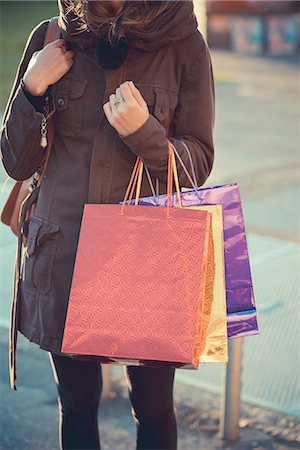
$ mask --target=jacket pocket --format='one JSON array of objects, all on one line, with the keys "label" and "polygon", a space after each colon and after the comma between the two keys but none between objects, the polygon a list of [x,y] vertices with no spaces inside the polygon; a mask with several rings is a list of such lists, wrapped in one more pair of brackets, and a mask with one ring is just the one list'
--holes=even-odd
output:
[{"label": "jacket pocket", "polygon": [[40,293],[40,294],[45,295],[51,290],[52,278],[55,256],[58,244],[59,236],[59,226],[43,218],[33,215],[28,224],[28,232],[26,241],[25,254],[22,282],[28,290]]},{"label": "jacket pocket", "polygon": [[85,100],[84,94],[88,81],[87,79],[71,78],[64,77],[55,84],[54,92],[56,111],[55,119],[56,129],[62,136],[74,137],[78,136],[82,130],[83,126],[83,119]]},{"label": "jacket pocket", "polygon": [[171,121],[175,109],[178,102],[178,93],[174,90],[167,88],[149,84],[135,83],[136,87],[140,90],[142,96],[146,102],[148,106],[149,112],[157,118],[160,122]]}]

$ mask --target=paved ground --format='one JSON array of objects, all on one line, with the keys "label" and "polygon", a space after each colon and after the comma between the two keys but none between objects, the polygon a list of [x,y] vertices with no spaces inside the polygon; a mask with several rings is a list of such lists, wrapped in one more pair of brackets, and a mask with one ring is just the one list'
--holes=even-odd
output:
[{"label": "paved ground", "polygon": [[[300,220],[299,189],[299,165],[300,89],[300,76],[295,59],[282,60],[240,56],[213,50],[212,55],[216,78],[217,111],[215,136],[216,158],[213,172],[206,184],[210,186],[236,180],[240,184],[248,236],[252,272],[259,318],[260,335],[244,339],[241,438],[238,444],[226,446],[217,437],[216,429],[218,424],[222,366],[204,365],[196,372],[178,370],[176,374],[176,400],[179,429],[179,449],[186,450],[203,448],[272,449],[293,448],[300,439],[299,420],[295,417],[300,415],[300,386],[296,375],[299,371],[299,351],[296,344],[299,333],[295,314],[299,298],[299,284],[296,277],[299,272],[299,224]],[[9,231],[0,227],[0,243],[2,255],[1,278],[8,281],[0,286],[1,363],[0,394],[3,401],[1,415],[2,440],[0,448],[18,450],[57,449],[57,437],[56,394],[47,354],[23,339],[19,359],[19,377],[20,389],[16,394],[8,388],[6,353],[12,267],[15,250],[15,242]],[[134,448],[135,431],[120,367],[113,369],[113,387],[115,397],[103,400],[99,420],[104,449]],[[4,192],[9,193],[10,183]]]},{"label": "paved ground", "polygon": [[[3,406],[0,421],[1,427],[0,450],[58,450],[58,422],[56,389],[47,353],[20,336],[18,356],[19,360],[18,391],[14,392],[7,387],[8,377],[6,354],[7,334],[1,328],[0,335],[0,395]],[[300,441],[300,421],[295,421],[295,418],[280,414],[276,414],[244,404],[241,409],[240,440],[234,444],[227,443],[218,436],[219,414],[219,397],[196,387],[186,385],[175,380],[174,398],[178,429],[178,450],[221,449],[246,450],[250,449],[263,450],[280,450],[297,448]],[[99,426],[102,450],[126,450],[135,448],[135,427],[131,412],[126,383],[122,368],[113,366],[112,370],[111,397],[101,399],[99,414]]]}]

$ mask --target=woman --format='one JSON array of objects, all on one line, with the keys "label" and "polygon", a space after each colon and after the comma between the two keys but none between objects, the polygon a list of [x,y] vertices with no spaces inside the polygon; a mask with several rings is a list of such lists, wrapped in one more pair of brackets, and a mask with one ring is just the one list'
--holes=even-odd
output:
[{"label": "woman", "polygon": [[[186,143],[194,164],[198,186],[203,185],[211,172],[214,154],[213,135],[215,116],[215,91],[210,53],[206,42],[198,29],[192,1],[92,1],[58,0],[60,37],[42,49],[48,21],[43,21],[36,26],[28,38],[4,115],[1,133],[1,149],[4,168],[14,180],[26,180],[37,170],[45,153],[41,145],[41,125],[45,117],[49,120],[52,116],[55,124],[55,136],[45,176],[40,188],[34,214],[25,228],[27,246],[20,292],[16,329],[42,349],[48,351],[58,389],[60,410],[60,446],[65,449],[100,448],[97,414],[102,384],[101,367],[97,362],[75,360],[60,352],[84,203],[115,203],[122,201],[137,155],[142,158],[161,193],[166,193],[168,139],[174,144],[188,168],[189,154],[180,139]],[[166,449],[177,448],[177,431],[173,403],[174,368],[125,367],[130,397],[137,426],[137,448]],[[177,161],[180,185],[191,187],[186,175]],[[152,195],[145,178],[142,183],[141,196]],[[15,365],[11,360],[11,386],[15,390]]]}]

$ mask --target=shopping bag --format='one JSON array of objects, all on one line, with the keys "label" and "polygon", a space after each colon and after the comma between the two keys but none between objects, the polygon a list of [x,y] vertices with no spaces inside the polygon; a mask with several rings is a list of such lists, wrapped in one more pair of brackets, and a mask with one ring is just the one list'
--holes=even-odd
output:
[{"label": "shopping bag", "polygon": [[139,189],[143,165],[138,157],[122,204],[85,204],[81,225],[61,350],[65,354],[90,359],[96,359],[100,362],[145,365],[156,367],[163,365],[180,368],[197,369],[200,356],[205,348],[206,331],[210,319],[202,313],[211,309],[205,305],[207,271],[213,278],[214,270],[207,270],[211,233],[211,214],[207,211],[171,207],[172,191],[172,149],[169,145],[168,182],[168,197],[167,208],[144,207],[126,204],[129,192],[138,178]]},{"label": "shopping bag", "polygon": [[[207,210],[212,214],[212,232],[211,249],[209,254],[214,260],[209,262],[208,269],[213,266],[214,270],[214,276],[209,278],[212,283],[206,285],[206,300],[205,304],[207,309],[203,313],[203,319],[206,324],[202,328],[206,335],[205,343],[205,349],[200,356],[200,362],[228,362],[228,342],[227,331],[226,308],[226,293],[225,284],[224,261],[223,221],[222,216],[222,205],[210,205],[208,206],[197,206],[188,208]],[[173,168],[176,191],[180,192],[176,163],[173,157]],[[180,195],[177,194],[179,205],[181,207]],[[136,205],[139,201],[139,195],[134,200]],[[150,175],[146,169],[148,180]]]},{"label": "shopping bag", "polygon": [[[206,335],[205,343],[206,341],[205,349],[200,356],[200,362],[228,362],[228,342],[227,331],[226,308],[226,293],[225,284],[224,261],[223,221],[222,216],[222,205],[211,205],[207,206],[202,206],[188,207],[195,209],[208,210],[212,215],[212,232],[211,249],[209,253],[210,257],[214,259],[209,261],[208,268],[214,267],[214,276],[209,277],[210,285],[207,281],[206,290],[206,300],[205,302],[206,308],[203,313],[203,320],[206,324],[202,328]],[[176,191],[180,193],[179,181],[174,156],[172,161]],[[147,168],[145,168],[151,187],[151,178]],[[177,194],[178,202],[178,206],[182,207],[180,199],[180,195]],[[139,195],[134,200],[135,204],[139,204]]]},{"label": "shopping bag", "polygon": [[[237,183],[233,183],[212,187],[202,188],[198,188],[194,177],[191,176],[173,144],[171,144],[174,152],[193,186],[193,189],[186,189],[181,193],[179,199],[177,195],[172,194],[172,203],[173,207],[178,207],[180,203],[184,207],[190,207],[208,205],[222,205],[224,236],[225,268],[226,290],[227,320],[227,330],[228,338],[240,337],[258,334],[257,314],[254,296],[247,243],[239,185]],[[139,206],[166,206],[167,197],[164,193],[163,195],[153,195],[149,197],[140,198],[138,202]],[[195,173],[192,163],[192,159],[188,153],[192,172]],[[182,140],[187,152],[190,151]]]},{"label": "shopping bag", "polygon": [[212,300],[208,326],[206,334],[206,345],[204,350],[200,357],[200,363],[217,362],[228,362],[228,338],[227,331],[226,308],[226,291],[224,265],[224,249],[223,230],[222,209],[222,205],[212,205],[210,206],[198,206],[190,208],[197,209],[206,210],[212,214],[212,235],[214,258],[214,282],[212,288]]}]

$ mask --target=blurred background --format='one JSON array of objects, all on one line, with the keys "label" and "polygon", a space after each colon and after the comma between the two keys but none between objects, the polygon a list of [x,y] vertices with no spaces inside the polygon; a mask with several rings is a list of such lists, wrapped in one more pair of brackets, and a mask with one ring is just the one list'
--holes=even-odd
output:
[{"label": "blurred background", "polygon": [[[225,365],[202,364],[197,371],[176,370],[175,397],[179,431],[179,448],[186,450],[205,448],[268,449],[300,448],[299,324],[300,222],[300,181],[299,177],[300,121],[300,1],[201,1],[193,0],[200,30],[209,44],[213,65],[216,90],[215,165],[206,185],[211,186],[238,181],[241,190],[260,333],[241,342],[242,354],[240,413],[238,436],[229,443],[223,440],[220,431],[220,422],[224,416],[222,404],[225,394]],[[56,449],[58,445],[56,390],[47,354],[20,336],[18,355],[18,375],[20,387],[16,393],[10,390],[8,379],[8,330],[13,278],[13,266],[16,248],[16,238],[6,226],[0,223],[0,339],[1,353],[0,394],[1,398],[0,423],[1,431],[0,448],[21,450]],[[1,78],[0,113],[1,118],[11,89],[19,60],[29,33],[42,20],[58,14],[56,1],[1,1],[0,43],[1,49],[0,74]],[[99,421],[104,449],[134,448],[135,433],[122,367],[111,367],[107,374]],[[0,169],[1,209],[14,183],[10,178],[4,186],[7,176],[2,165]]]}]

